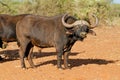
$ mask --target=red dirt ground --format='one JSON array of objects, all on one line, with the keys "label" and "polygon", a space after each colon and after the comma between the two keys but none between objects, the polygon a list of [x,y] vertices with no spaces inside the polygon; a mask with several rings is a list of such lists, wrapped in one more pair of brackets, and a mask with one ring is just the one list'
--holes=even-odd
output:
[{"label": "red dirt ground", "polygon": [[2,60],[0,63],[0,80],[120,80],[120,27],[99,27],[93,30],[97,33],[97,36],[88,35],[88,37],[82,42],[78,41],[73,47],[69,58],[70,64],[72,68],[71,69],[63,70],[58,70],[56,67],[56,56],[55,49],[53,48],[48,48],[42,49],[42,53],[39,53],[37,48],[34,49],[34,54],[38,57],[33,59],[34,63],[39,67],[33,69],[31,68],[30,67],[27,60],[26,59],[26,64],[28,68],[29,69],[24,70],[20,68],[20,61],[18,57],[18,48],[15,42],[13,43],[9,43],[8,47],[5,49],[4,50],[0,49],[0,54],[7,54],[11,56],[11,58],[9,59]]}]

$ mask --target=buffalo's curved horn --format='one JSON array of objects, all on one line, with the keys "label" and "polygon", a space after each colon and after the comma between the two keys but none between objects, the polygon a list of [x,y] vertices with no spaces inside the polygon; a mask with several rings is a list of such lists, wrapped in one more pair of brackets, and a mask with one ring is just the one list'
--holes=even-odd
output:
[{"label": "buffalo's curved horn", "polygon": [[64,19],[65,19],[65,17],[69,14],[65,14],[62,18],[62,23],[65,27],[70,28],[71,28],[77,25],[86,25],[90,27],[90,29],[91,29],[95,28],[98,24],[98,19],[94,14],[92,15],[95,19],[95,24],[94,25],[90,25],[87,21],[83,20],[78,20],[71,24],[67,24]]},{"label": "buffalo's curved horn", "polygon": [[65,14],[62,18],[62,23],[65,27],[70,28],[74,27],[74,23],[72,24],[67,24],[65,21],[65,17],[69,14]]},{"label": "buffalo's curved horn", "polygon": [[92,15],[95,19],[95,24],[94,25],[92,24],[90,25],[90,29],[91,29],[95,28],[98,24],[99,23],[98,19],[96,15],[92,14]]},{"label": "buffalo's curved horn", "polygon": [[90,25],[87,21],[83,20],[78,20],[71,24],[67,24],[64,20],[65,16],[69,15],[67,14],[65,14],[62,18],[62,22],[65,27],[70,28],[71,28],[78,25],[85,25],[90,26]]}]

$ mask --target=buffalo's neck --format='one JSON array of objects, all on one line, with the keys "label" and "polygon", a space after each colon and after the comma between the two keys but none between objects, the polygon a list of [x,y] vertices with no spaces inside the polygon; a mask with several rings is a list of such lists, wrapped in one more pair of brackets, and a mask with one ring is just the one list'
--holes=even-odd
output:
[{"label": "buffalo's neck", "polygon": [[77,38],[73,35],[67,35],[68,38],[66,46],[64,48],[64,52],[66,52],[70,51],[72,47],[77,40]]}]

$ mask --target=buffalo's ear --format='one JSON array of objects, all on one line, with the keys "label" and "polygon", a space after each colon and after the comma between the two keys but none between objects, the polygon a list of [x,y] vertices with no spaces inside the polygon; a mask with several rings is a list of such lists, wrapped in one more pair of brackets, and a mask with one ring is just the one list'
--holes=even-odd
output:
[{"label": "buffalo's ear", "polygon": [[66,34],[68,35],[72,35],[74,32],[74,30],[72,29],[66,29]]},{"label": "buffalo's ear", "polygon": [[96,36],[96,34],[93,30],[89,30],[89,32],[88,33],[92,35]]}]

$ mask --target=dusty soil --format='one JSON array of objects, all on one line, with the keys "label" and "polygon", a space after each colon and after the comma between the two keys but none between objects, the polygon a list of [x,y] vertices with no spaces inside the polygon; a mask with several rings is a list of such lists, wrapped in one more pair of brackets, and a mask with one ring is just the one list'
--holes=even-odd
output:
[{"label": "dusty soil", "polygon": [[0,63],[0,80],[120,80],[120,27],[99,27],[93,30],[97,33],[97,36],[88,35],[88,37],[82,42],[79,41],[73,46],[72,51],[69,58],[70,64],[72,68],[71,69],[63,70],[58,70],[56,66],[56,56],[55,49],[53,48],[48,48],[42,49],[42,51],[43,52],[39,53],[37,48],[34,49],[34,54],[38,56],[32,60],[34,61],[34,62],[37,67],[38,68],[31,69],[29,65],[27,60],[26,59],[26,64],[28,68],[29,69],[24,70],[20,68],[20,62],[18,54],[18,48],[15,42],[11,43],[9,43],[7,48],[3,50],[1,48],[0,50],[0,54],[6,54],[8,55],[5,60],[1,60]]}]

